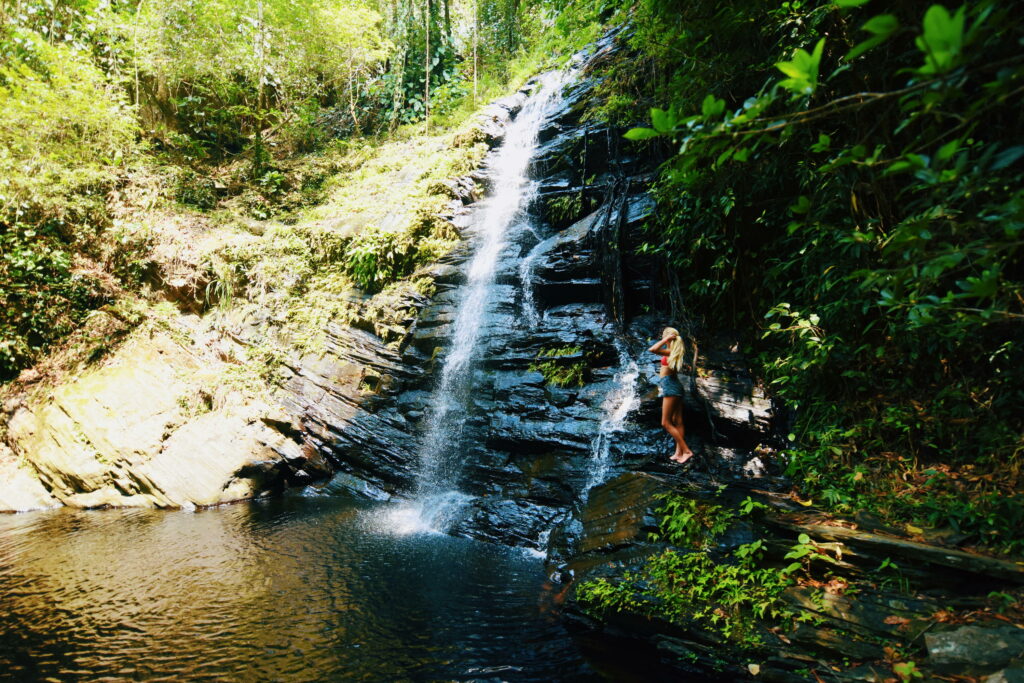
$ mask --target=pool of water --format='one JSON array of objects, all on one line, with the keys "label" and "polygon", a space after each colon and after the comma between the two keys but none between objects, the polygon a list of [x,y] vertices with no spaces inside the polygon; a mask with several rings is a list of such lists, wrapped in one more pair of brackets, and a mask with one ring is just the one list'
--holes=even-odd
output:
[{"label": "pool of water", "polygon": [[597,678],[553,613],[552,587],[545,582],[540,559],[522,551],[436,534],[398,534],[388,530],[388,508],[358,505],[337,499],[296,497],[196,511],[107,510],[89,511],[60,510],[0,516],[0,678],[22,681],[53,679],[164,680],[590,680]]}]

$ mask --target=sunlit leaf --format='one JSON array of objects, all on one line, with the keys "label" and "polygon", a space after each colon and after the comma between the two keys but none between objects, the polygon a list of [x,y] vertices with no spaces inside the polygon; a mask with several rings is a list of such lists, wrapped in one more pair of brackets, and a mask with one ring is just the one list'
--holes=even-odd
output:
[{"label": "sunlit leaf", "polygon": [[633,141],[641,141],[657,137],[661,134],[656,130],[642,127],[638,127],[629,130],[624,135],[625,138]]}]

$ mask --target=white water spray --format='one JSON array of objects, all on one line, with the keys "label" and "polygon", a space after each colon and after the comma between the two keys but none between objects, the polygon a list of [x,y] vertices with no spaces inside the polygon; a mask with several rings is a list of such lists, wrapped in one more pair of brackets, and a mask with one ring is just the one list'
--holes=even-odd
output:
[{"label": "white water spray", "polygon": [[638,364],[621,341],[616,340],[616,349],[618,353],[620,369],[614,377],[615,386],[607,395],[602,407],[603,416],[598,433],[591,445],[591,462],[589,474],[583,495],[584,500],[593,487],[603,482],[607,477],[611,464],[610,452],[613,436],[624,429],[626,420],[630,414],[639,407],[640,402],[636,388],[640,370]]},{"label": "white water spray", "polygon": [[546,241],[539,241],[520,263],[519,272],[522,290],[523,312],[531,329],[536,327],[540,321],[540,316],[535,299],[533,283],[533,274],[535,262],[543,249],[546,245]]}]

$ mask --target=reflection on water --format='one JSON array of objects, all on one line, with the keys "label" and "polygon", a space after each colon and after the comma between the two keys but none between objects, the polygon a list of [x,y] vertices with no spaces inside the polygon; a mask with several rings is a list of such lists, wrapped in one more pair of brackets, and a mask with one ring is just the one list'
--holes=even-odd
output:
[{"label": "reflection on water", "polygon": [[85,512],[68,510],[0,516],[0,675],[15,680],[67,679],[222,680],[579,680],[593,677],[553,615],[545,610],[540,562],[518,551],[440,535],[391,535],[372,530],[374,513],[337,500],[296,498],[193,512],[119,510]]}]

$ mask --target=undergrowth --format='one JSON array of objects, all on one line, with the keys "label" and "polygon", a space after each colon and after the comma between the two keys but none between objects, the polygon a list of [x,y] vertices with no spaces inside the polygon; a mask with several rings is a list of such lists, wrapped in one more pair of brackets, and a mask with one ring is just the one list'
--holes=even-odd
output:
[{"label": "undergrowth", "polygon": [[[905,528],[950,527],[965,541],[1010,554],[1024,553],[1022,475],[1024,459],[1024,349],[1018,332],[1024,316],[1024,213],[1021,85],[1024,67],[1019,48],[1022,20],[1006,3],[978,0],[955,7],[899,1],[880,7],[860,2],[734,3],[645,0],[639,3],[612,3],[632,26],[628,52],[609,68],[590,116],[619,124],[645,123],[627,132],[629,150],[666,159],[654,188],[659,208],[639,252],[661,260],[665,308],[682,306],[710,327],[746,330],[746,349],[791,415],[788,474],[814,502],[840,512],[868,509]],[[581,6],[572,15],[583,24],[601,12]]]},{"label": "undergrowth", "polygon": [[764,630],[774,624],[786,625],[814,619],[811,615],[788,604],[783,598],[784,591],[797,583],[797,575],[810,572],[813,560],[832,560],[804,535],[785,557],[794,561],[783,567],[768,558],[764,541],[757,540],[741,545],[723,556],[715,551],[719,538],[735,523],[763,505],[749,499],[735,512],[720,504],[679,495],[666,496],[658,512],[660,518],[659,531],[651,535],[651,540],[673,546],[645,560],[641,568],[628,571],[613,579],[601,578],[582,582],[577,588],[577,597],[587,609],[636,612],[709,631],[745,650],[754,650],[765,645]]}]

